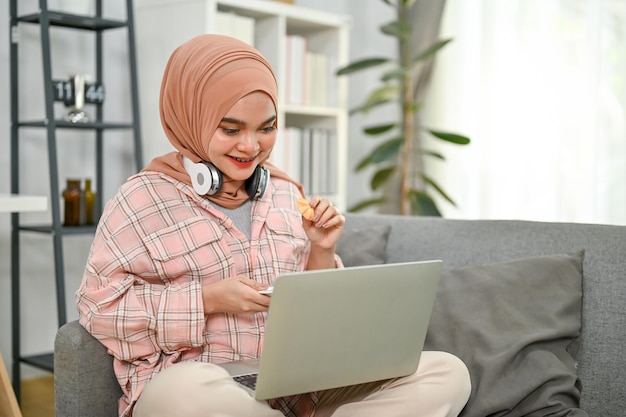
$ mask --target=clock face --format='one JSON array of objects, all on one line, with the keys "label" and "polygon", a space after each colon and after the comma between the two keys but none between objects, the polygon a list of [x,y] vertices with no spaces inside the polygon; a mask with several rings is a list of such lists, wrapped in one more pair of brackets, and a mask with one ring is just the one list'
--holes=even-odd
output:
[{"label": "clock face", "polygon": [[[55,101],[63,102],[68,107],[74,106],[78,103],[91,104],[102,104],[104,101],[105,93],[103,84],[95,82],[94,83],[86,82],[81,86],[76,86],[77,82],[76,77],[73,77],[68,80],[52,80],[54,102]],[[82,97],[76,97],[77,92],[82,92]]]}]

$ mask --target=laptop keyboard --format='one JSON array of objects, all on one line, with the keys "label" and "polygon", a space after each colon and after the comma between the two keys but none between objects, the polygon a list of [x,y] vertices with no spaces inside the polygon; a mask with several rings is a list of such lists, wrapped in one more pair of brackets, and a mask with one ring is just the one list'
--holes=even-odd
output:
[{"label": "laptop keyboard", "polygon": [[235,376],[234,375],[233,379],[240,384],[241,384],[253,390],[256,388],[256,384],[258,373],[249,373],[251,374],[247,374]]}]

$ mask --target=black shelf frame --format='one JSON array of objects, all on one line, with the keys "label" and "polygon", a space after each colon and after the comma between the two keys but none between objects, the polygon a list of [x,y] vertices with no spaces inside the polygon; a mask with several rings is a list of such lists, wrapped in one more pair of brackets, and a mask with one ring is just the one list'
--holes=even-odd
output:
[{"label": "black shelf frame", "polygon": [[[19,213],[11,213],[11,267],[12,363],[13,385],[18,402],[20,399],[21,363],[53,372],[54,366],[53,352],[25,356],[21,354],[20,277],[21,262],[20,253],[20,234],[26,232],[52,235],[54,254],[54,269],[58,327],[67,322],[63,244],[63,236],[94,233],[96,226],[63,226],[60,203],[60,187],[58,171],[57,129],[92,129],[95,133],[95,189],[103,190],[104,167],[103,157],[105,130],[128,129],[133,132],[134,160],[137,172],[143,166],[140,122],[133,0],[126,0],[126,20],[114,20],[101,17],[103,0],[84,0],[95,2],[95,16],[87,16],[61,12],[49,9],[47,0],[39,0],[39,12],[19,15],[18,0],[9,0],[11,34],[10,39],[11,156],[10,179],[11,194],[20,194],[19,168],[20,162],[20,130],[24,128],[37,128],[45,130],[48,151],[50,204],[52,221],[50,225],[26,225],[21,223]],[[102,104],[95,104],[95,119],[86,123],[74,123],[64,120],[55,119],[54,107],[51,43],[50,34],[53,27],[95,32],[95,80],[103,80],[104,62],[103,32],[112,29],[123,29],[127,30],[132,122],[109,122],[105,120]],[[42,55],[45,113],[41,120],[24,121],[19,118],[19,70],[18,66],[19,42],[17,38],[17,27],[22,24],[32,24],[40,26],[40,39]],[[102,212],[103,203],[100,193],[97,194],[95,207],[98,214]]]},{"label": "black shelf frame", "polygon": [[68,235],[89,234],[95,232],[96,226],[89,225],[81,226],[63,226],[57,230],[53,225],[20,225],[19,228],[20,231],[27,231],[37,233],[50,234],[55,232],[59,232],[63,235]]},{"label": "black shelf frame", "polygon": [[[70,129],[101,129],[105,130],[112,129],[132,129],[134,124],[121,122],[119,123],[99,122],[74,123],[64,120],[55,120],[54,125],[59,129],[65,128]],[[18,122],[18,127],[47,128],[49,124],[48,122],[44,120],[38,121],[26,121]]]},{"label": "black shelf frame", "polygon": [[26,357],[22,357],[22,362],[41,369],[53,372],[54,368],[54,355],[51,353],[45,353],[43,354],[35,355],[31,355]]},{"label": "black shelf frame", "polygon": [[44,12],[25,15],[16,17],[18,21],[27,23],[42,24],[46,20],[50,25],[54,26],[84,30],[100,31],[117,28],[122,28],[127,26],[126,21],[121,21],[105,19],[95,16],[89,16],[79,15],[49,10],[46,8]]}]

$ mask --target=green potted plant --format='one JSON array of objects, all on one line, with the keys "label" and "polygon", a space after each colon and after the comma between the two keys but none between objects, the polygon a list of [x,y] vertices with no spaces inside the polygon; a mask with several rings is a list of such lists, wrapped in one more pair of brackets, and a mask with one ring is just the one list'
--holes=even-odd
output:
[{"label": "green potted plant", "polygon": [[379,86],[374,89],[360,106],[350,110],[350,114],[362,113],[366,114],[383,105],[395,104],[399,107],[398,120],[383,124],[365,127],[364,133],[382,141],[368,155],[359,162],[354,171],[358,172],[369,166],[374,166],[375,170],[370,181],[370,188],[375,193],[374,197],[366,199],[349,208],[349,211],[359,211],[372,206],[385,206],[387,210],[398,214],[411,215],[442,216],[433,196],[434,191],[455,207],[455,202],[424,170],[424,156],[445,160],[441,153],[424,148],[422,132],[427,132],[435,138],[455,144],[464,145],[469,143],[470,139],[463,135],[426,128],[420,125],[418,115],[420,107],[414,96],[414,75],[416,67],[434,58],[437,52],[449,43],[450,39],[440,40],[415,56],[411,56],[410,36],[412,28],[409,10],[416,0],[381,0],[396,11],[396,20],[381,26],[380,30],[383,34],[396,37],[398,45],[398,58],[380,57],[369,57],[353,62],[337,71],[337,75],[341,76],[376,67],[382,69]]}]

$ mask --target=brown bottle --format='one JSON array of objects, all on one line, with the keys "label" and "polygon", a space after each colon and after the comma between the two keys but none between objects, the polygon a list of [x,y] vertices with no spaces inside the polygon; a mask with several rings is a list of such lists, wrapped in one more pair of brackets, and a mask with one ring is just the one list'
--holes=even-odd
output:
[{"label": "brown bottle", "polygon": [[95,224],[94,206],[95,202],[95,194],[91,187],[91,179],[85,179],[84,200],[85,220],[85,224],[90,225]]},{"label": "brown bottle", "polygon": [[77,179],[68,179],[66,187],[62,194],[64,201],[64,226],[77,226],[80,222],[80,206],[81,194],[80,185],[81,181]]}]

